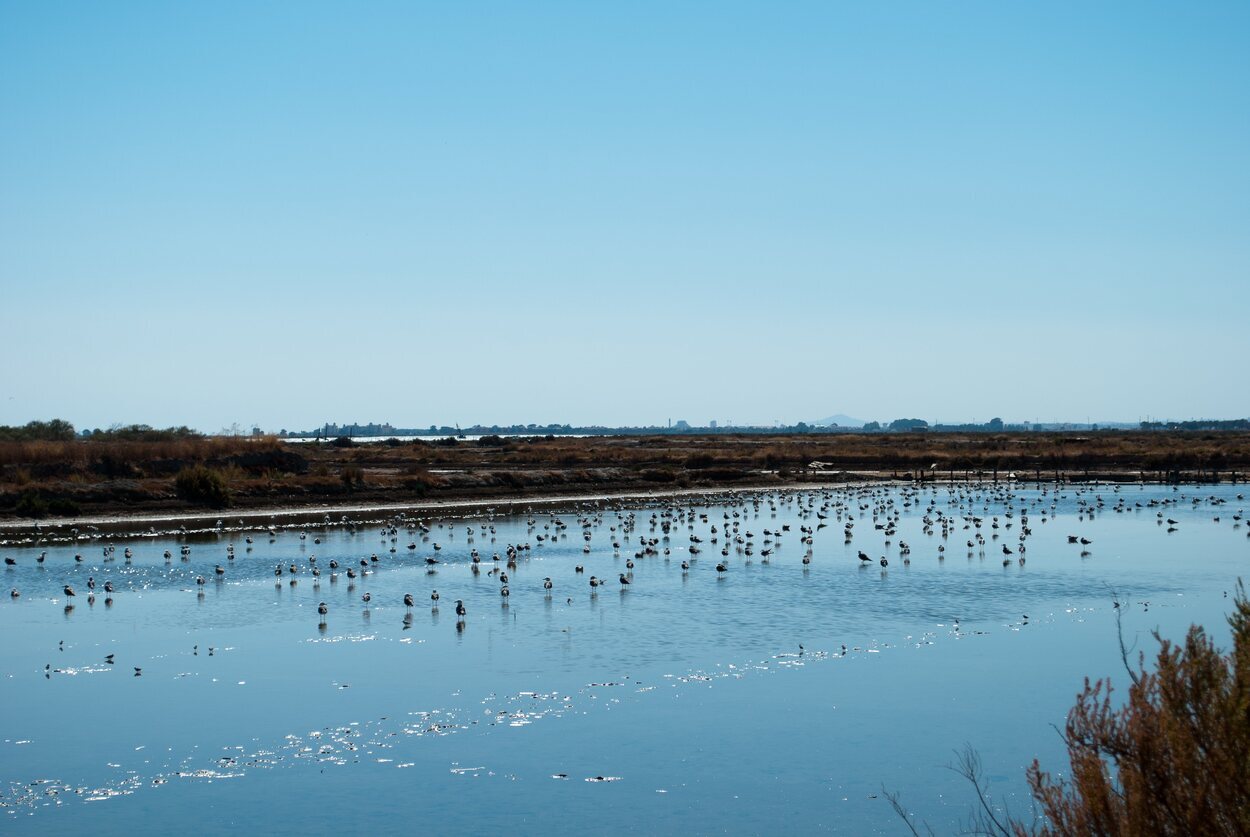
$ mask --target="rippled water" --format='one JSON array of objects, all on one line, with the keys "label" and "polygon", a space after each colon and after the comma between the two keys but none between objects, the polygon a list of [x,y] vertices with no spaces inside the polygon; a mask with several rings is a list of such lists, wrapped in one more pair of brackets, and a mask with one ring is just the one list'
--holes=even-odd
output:
[{"label": "rippled water", "polygon": [[[940,833],[955,828],[971,809],[970,789],[945,767],[966,741],[980,750],[995,796],[1022,814],[1029,808],[1023,770],[1034,756],[1060,771],[1064,752],[1054,732],[1087,674],[1121,676],[1112,590],[1125,601],[1128,638],[1150,652],[1152,627],[1177,636],[1191,622],[1204,622],[1222,642],[1232,588],[1250,563],[1242,486],[1023,489],[878,487],[677,500],[625,508],[605,502],[521,516],[406,520],[272,529],[229,529],[129,539],[52,532],[45,543],[2,546],[4,584],[22,595],[0,602],[1,812],[11,833],[86,830],[116,834],[143,827],[302,832],[330,829],[475,833],[494,828],[561,833],[654,831],[899,833],[901,826],[881,794],[890,789]],[[510,597],[502,598],[496,568],[508,573]],[[506,568],[509,544],[520,546],[514,568]]]}]

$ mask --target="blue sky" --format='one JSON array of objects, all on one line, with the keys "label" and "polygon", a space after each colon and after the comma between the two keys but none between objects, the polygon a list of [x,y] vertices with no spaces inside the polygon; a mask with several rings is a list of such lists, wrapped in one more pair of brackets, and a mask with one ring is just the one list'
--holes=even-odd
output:
[{"label": "blue sky", "polygon": [[203,3],[0,3],[0,424],[61,416],[81,427],[127,423],[309,427],[325,422],[650,424],[678,418],[758,423],[806,421],[841,412],[870,419],[1122,420],[1250,415],[1244,371],[1250,352],[1250,5],[1243,3],[653,3]]}]

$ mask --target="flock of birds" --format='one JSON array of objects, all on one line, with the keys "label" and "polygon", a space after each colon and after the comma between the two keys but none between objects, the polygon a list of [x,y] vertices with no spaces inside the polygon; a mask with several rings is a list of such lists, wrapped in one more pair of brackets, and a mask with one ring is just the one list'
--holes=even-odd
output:
[{"label": "flock of birds", "polygon": [[[1072,498],[1078,522],[1106,512],[1155,511],[1156,523],[1171,533],[1181,524],[1170,510],[1183,504],[1221,506],[1227,501],[1216,496],[1198,497],[1176,492],[1170,497],[1131,502],[1118,485],[1075,487],[1043,484],[1038,491],[1023,493],[1013,483],[979,483],[921,487],[878,484],[831,487],[823,490],[739,492],[726,495],[690,496],[642,507],[604,501],[579,504],[574,512],[529,513],[525,522],[526,540],[510,544],[486,558],[474,544],[479,539],[496,542],[496,519],[493,512],[481,520],[432,523],[400,513],[381,524],[378,530],[386,558],[374,553],[357,561],[330,559],[324,568],[332,585],[345,575],[349,589],[387,563],[410,564],[399,557],[401,535],[407,540],[406,549],[431,578],[449,564],[496,579],[500,598],[506,607],[512,593],[511,580],[536,550],[578,537],[588,564],[598,534],[610,547],[612,560],[624,559],[624,569],[614,569],[622,593],[634,585],[637,561],[665,560],[677,550],[683,577],[695,571],[705,551],[711,555],[717,577],[726,575],[739,563],[768,565],[788,544],[795,543],[804,569],[817,560],[816,541],[824,529],[839,527],[844,545],[871,541],[869,549],[856,550],[860,567],[876,563],[885,571],[892,559],[910,565],[914,546],[897,536],[904,514],[920,514],[921,534],[935,542],[925,548],[939,561],[945,560],[949,543],[962,540],[968,557],[984,556],[988,543],[997,541],[1004,568],[1015,563],[1023,568],[1034,527],[1058,518],[1060,499]],[[304,559],[279,562],[272,571],[276,584],[294,586],[307,575],[318,591],[324,574],[315,554]],[[100,585],[92,574],[86,581],[88,604],[100,588],[109,607],[117,588],[110,578]],[[235,544],[226,545],[225,565],[216,562],[211,573],[216,581],[223,581],[236,560]],[[343,526],[355,535],[379,525],[342,518],[337,524],[327,515],[322,524]],[[1091,538],[1073,533],[1066,540],[1088,558]],[[780,511],[795,522],[757,527],[762,513],[774,519]],[[467,610],[464,599],[455,599],[457,628],[463,631]],[[417,598],[409,591],[402,596],[408,628]],[[592,596],[611,581],[592,573],[587,581]],[[62,587],[67,614],[79,593],[67,582]],[[552,598],[557,582],[549,575],[542,580],[542,596]],[[332,606],[321,600],[316,606],[323,631]],[[102,545],[104,562],[116,561],[116,545]],[[428,594],[432,609],[439,608],[440,592],[432,588]],[[179,560],[189,563],[192,546],[183,542]],[[571,571],[574,578],[585,576],[586,564],[577,562]],[[194,579],[202,597],[208,578],[200,573]],[[368,590],[359,598],[366,610],[375,597]],[[461,526],[467,541],[464,548],[454,549]],[[75,541],[103,536],[73,531]],[[1244,510],[1231,514],[1233,526],[1240,527]],[[269,542],[277,542],[279,529],[268,526]],[[134,559],[131,547],[122,550],[127,565]],[[45,550],[34,559],[41,566],[48,557]],[[18,559],[5,557],[5,566],[15,568]],[[173,562],[172,550],[164,550],[165,563]],[[253,537],[245,536],[246,551],[252,550]],[[302,543],[311,537],[306,529],[298,535]],[[9,596],[16,600],[22,593],[14,586]],[[416,555],[428,543],[431,555]],[[82,553],[74,554],[75,564],[84,562]]]}]

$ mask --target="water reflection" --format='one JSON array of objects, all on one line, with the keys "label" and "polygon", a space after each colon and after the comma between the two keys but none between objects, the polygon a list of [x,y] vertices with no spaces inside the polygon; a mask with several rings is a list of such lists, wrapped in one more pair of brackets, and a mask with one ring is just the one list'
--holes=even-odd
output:
[{"label": "water reflection", "polygon": [[[746,670],[813,670],[826,647],[856,666],[867,692],[887,693],[865,661],[899,648],[931,648],[934,667],[958,658],[961,643],[985,640],[981,669],[1003,668],[1021,653],[1012,636],[1098,635],[1107,584],[1122,589],[1134,615],[1180,612],[1184,621],[1219,613],[1225,591],[1244,568],[1244,534],[1231,512],[1213,524],[1219,505],[1237,503],[1228,487],[1210,487],[1183,499],[1164,489],[1065,488],[1050,492],[1001,488],[868,487],[787,494],[743,494],[721,503],[663,500],[628,508],[603,503],[563,511],[491,517],[478,537],[451,536],[461,521],[407,518],[297,531],[283,530],[245,546],[243,531],[133,539],[125,565],[104,554],[98,564],[74,559],[104,545],[71,541],[10,548],[16,561],[4,578],[25,594],[0,611],[0,629],[25,639],[0,650],[13,739],[35,742],[3,762],[3,778],[25,788],[41,774],[83,778],[74,787],[122,788],[109,772],[132,769],[145,786],[176,770],[216,771],[205,755],[240,740],[255,742],[229,770],[246,778],[255,765],[342,759],[346,784],[378,782],[350,773],[354,758],[421,762],[420,736],[516,725],[569,723],[560,699],[539,697],[558,687],[580,714],[630,697],[638,746],[656,752],[699,720],[653,690],[672,681],[699,688],[738,689]],[[907,719],[916,708],[896,705],[854,718],[865,727],[900,729],[916,741],[948,732],[969,741],[969,727]],[[791,680],[754,691],[756,714],[721,706],[724,737],[767,721],[767,708],[806,681]],[[59,597],[62,585],[82,585],[88,577],[115,584],[125,606],[79,612]],[[309,618],[322,599],[330,609],[362,605],[359,628],[329,635],[327,618]],[[142,690],[120,685],[99,662],[105,649],[146,675]],[[510,597],[477,574],[472,539],[481,543],[480,561],[509,575]],[[431,598],[430,616],[419,624],[398,606],[405,593]],[[335,571],[324,587],[312,569],[339,564],[369,572],[340,586]],[[188,730],[147,723],[173,705],[197,720]],[[194,607],[185,595],[195,581],[225,563],[230,582],[215,574],[212,601],[199,584]],[[458,597],[454,631],[440,619],[434,579],[443,595]],[[990,675],[969,671],[969,689],[992,700],[998,689]],[[57,671],[44,668],[57,633],[72,640]],[[535,730],[528,747],[549,753],[563,735]],[[788,742],[786,758],[815,758],[816,743]],[[160,750],[186,763],[143,763],[132,755]],[[212,658],[185,650],[192,642],[235,650]],[[637,778],[607,764],[574,775]],[[585,582],[592,573],[619,588],[615,599]],[[966,551],[966,562],[944,562],[943,542]],[[799,788],[805,777],[783,766],[776,775]],[[91,754],[79,754],[66,740],[93,740]],[[467,633],[468,606],[487,622]],[[415,731],[380,722],[381,717],[410,719]],[[307,730],[357,729],[312,740]],[[376,632],[370,627],[372,593],[381,616]],[[1033,650],[1041,667],[1049,654],[1043,638]],[[846,766],[836,760],[814,772],[830,775]],[[733,820],[716,818],[710,828],[733,831]],[[726,791],[746,793],[749,785],[726,781]],[[232,711],[218,711],[227,690]],[[311,539],[319,554],[303,557]],[[437,554],[437,576],[425,561]]]}]

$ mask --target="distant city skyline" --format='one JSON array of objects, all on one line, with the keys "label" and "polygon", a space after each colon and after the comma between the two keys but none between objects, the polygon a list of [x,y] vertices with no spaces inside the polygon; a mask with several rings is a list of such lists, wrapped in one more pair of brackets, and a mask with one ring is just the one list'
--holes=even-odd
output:
[{"label": "distant city skyline", "polygon": [[1244,306],[1250,269],[1250,4],[1232,2],[987,4],[491,4],[211,4],[0,4],[0,321],[0,425],[61,417],[79,426],[314,427],[330,418],[370,415],[419,424],[499,422],[641,425],[668,421],[809,422],[841,410],[866,420],[1124,421],[1240,417],[1250,413],[1244,378],[1250,343]]}]

